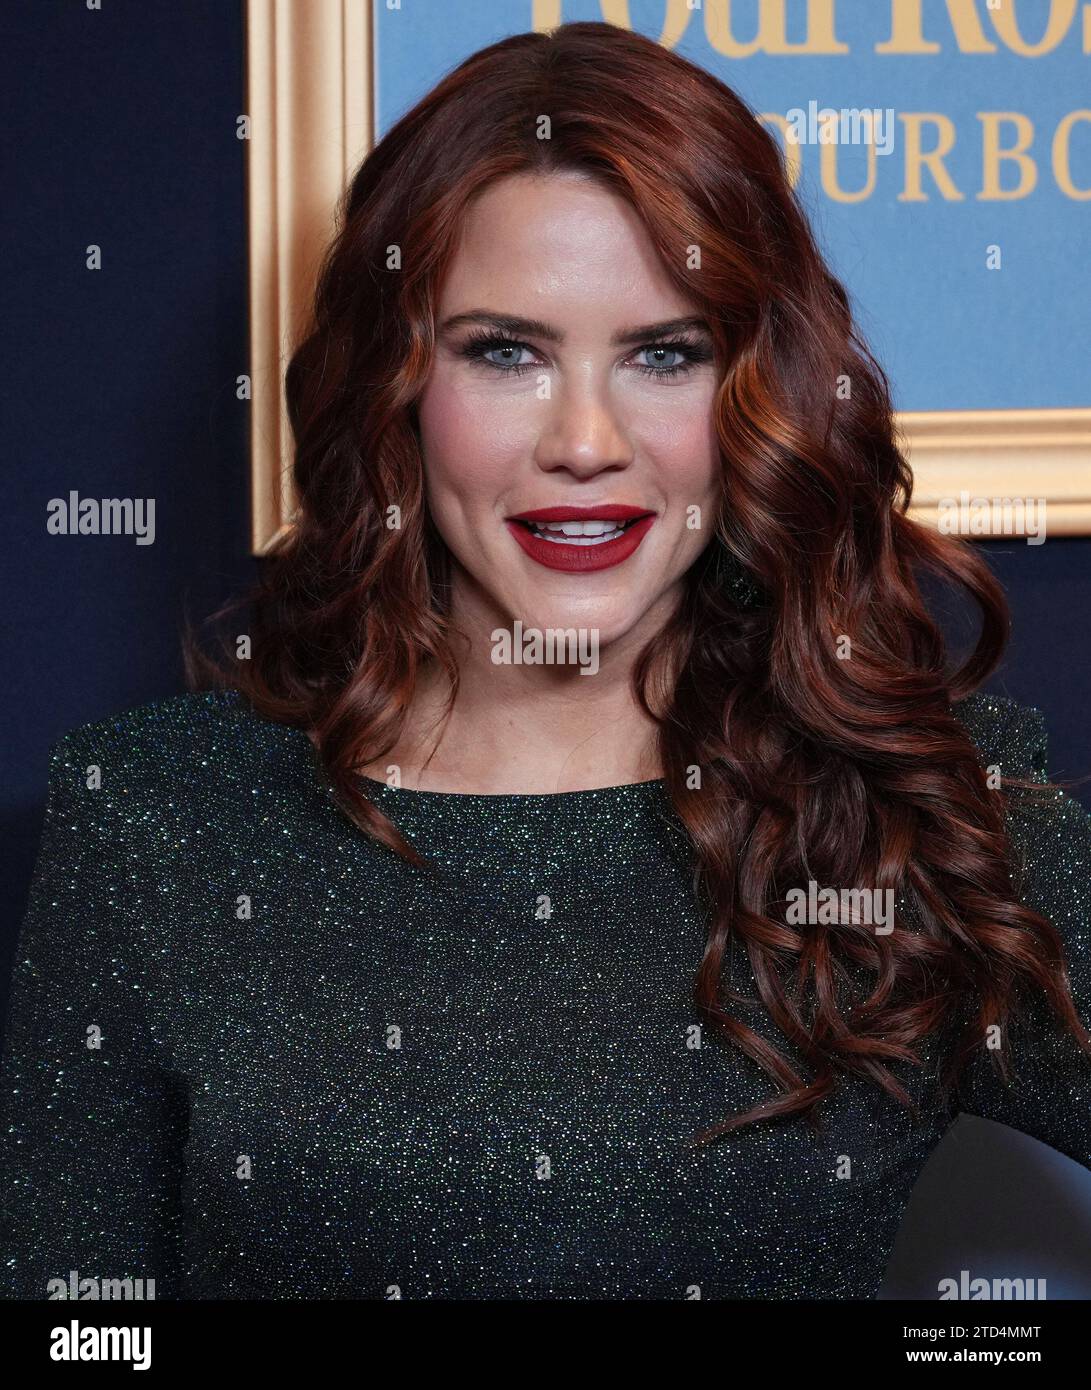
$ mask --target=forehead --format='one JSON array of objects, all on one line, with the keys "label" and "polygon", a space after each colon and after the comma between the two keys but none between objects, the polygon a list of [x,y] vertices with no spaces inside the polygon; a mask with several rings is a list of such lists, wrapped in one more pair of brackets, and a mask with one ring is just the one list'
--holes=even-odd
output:
[{"label": "forehead", "polygon": [[585,174],[566,172],[541,176],[522,175],[504,178],[486,188],[468,207],[460,238],[440,295],[440,313],[445,316],[484,304],[497,311],[557,320],[561,313],[585,312],[592,303],[607,312],[614,305],[619,316],[630,318],[637,306],[668,315],[685,311],[690,303],[671,282],[635,209],[624,199]]}]

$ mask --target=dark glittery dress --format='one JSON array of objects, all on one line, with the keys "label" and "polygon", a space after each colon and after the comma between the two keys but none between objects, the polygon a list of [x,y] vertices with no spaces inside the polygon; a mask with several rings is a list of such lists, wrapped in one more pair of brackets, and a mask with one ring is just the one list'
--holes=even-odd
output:
[{"label": "dark glittery dress", "polygon": [[[466,795],[369,787],[385,811],[447,874],[442,886],[359,832],[331,801],[304,733],[259,720],[233,692],[170,698],[70,732],[51,749],[47,820],[16,957],[3,1067],[3,1294],[44,1299],[50,1279],[155,1279],[155,1298],[874,1298],[914,1183],[959,1108],[1005,1122],[1091,1167],[1091,1065],[1043,1006],[1010,1042],[1020,1080],[1005,1092],[984,1056],[970,1074],[959,1106],[936,1103],[934,1064],[898,1072],[924,1109],[919,1120],[871,1084],[842,1079],[821,1136],[797,1122],[753,1126],[702,1151],[685,1147],[688,1134],[768,1097],[775,1087],[748,1057],[698,1031],[690,994],[703,943],[690,870],[661,782],[547,795]],[[1091,818],[1060,790],[1047,806],[1015,808],[1011,822],[1027,902],[1049,916],[1065,938],[1078,1009],[1091,1020]],[[1045,772],[1041,715],[982,695],[957,707],[984,759],[1009,775]],[[736,989],[749,974],[740,951],[731,969]]]}]

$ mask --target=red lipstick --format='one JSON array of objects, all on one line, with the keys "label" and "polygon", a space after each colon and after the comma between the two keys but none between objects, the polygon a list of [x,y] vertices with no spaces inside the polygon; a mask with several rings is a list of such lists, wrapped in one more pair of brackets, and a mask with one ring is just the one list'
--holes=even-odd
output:
[{"label": "red lipstick", "polygon": [[[619,564],[633,554],[654,522],[656,515],[642,508],[625,504],[603,504],[599,506],[553,506],[526,511],[507,519],[506,525],[518,544],[530,558],[550,569],[581,573],[596,572]],[[586,544],[544,539],[525,523],[578,521],[596,520],[631,523],[615,538]]]}]

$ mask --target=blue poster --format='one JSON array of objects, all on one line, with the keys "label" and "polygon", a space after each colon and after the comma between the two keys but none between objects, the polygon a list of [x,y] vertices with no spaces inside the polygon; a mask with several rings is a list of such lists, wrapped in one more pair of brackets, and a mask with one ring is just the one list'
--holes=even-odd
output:
[{"label": "blue poster", "polygon": [[730,85],[769,127],[798,167],[797,192],[831,268],[848,289],[860,329],[891,378],[896,408],[903,411],[1081,407],[1089,404],[1091,350],[1091,5],[1081,0],[710,0],[375,0],[375,117],[378,136],[467,55],[508,35],[572,20],[608,20],[664,43]]}]

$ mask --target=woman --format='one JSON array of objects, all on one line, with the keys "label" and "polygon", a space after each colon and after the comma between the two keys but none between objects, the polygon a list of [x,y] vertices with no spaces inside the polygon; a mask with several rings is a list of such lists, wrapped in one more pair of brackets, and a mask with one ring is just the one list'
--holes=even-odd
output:
[{"label": "woman", "polygon": [[[895,444],[887,381],[854,332],[844,290],[823,265],[770,137],[729,88],[672,52],[609,25],[579,23],[508,39],[470,57],[389,132],[356,174],[317,290],[314,325],[287,370],[300,512],[218,662],[193,649],[194,692],[74,730],[52,748],[48,819],[16,966],[5,1078],[9,1293],[41,1298],[72,1277],[154,1279],[156,1298],[872,1298],[918,1173],[960,1110],[999,1119],[1091,1165],[1088,904],[1091,820],[1046,777],[1041,716],[975,690],[998,663],[1007,619],[1002,593],[976,551],[907,520],[910,473]],[[951,665],[917,587],[923,571],[966,589],[984,614],[976,649]]]}]

